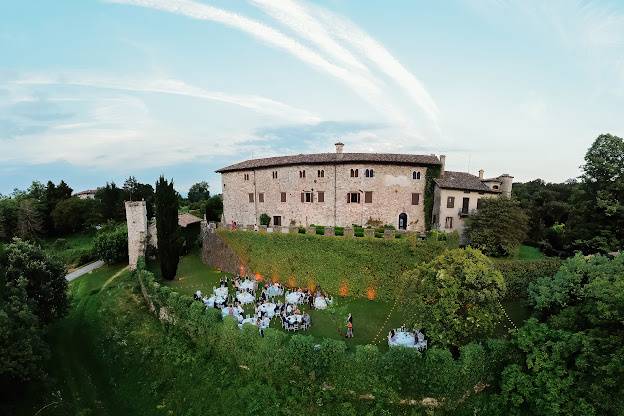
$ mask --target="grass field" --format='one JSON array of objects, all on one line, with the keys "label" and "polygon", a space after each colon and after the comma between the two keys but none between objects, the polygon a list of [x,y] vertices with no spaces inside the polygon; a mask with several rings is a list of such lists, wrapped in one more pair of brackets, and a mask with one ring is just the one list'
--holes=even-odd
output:
[{"label": "grass field", "polygon": [[[42,242],[42,248],[47,252],[60,258],[69,269],[72,269],[87,263],[95,259],[92,253],[93,243],[95,236],[94,232],[78,233],[58,239],[54,238],[47,239]],[[58,241],[59,240],[64,240],[64,242]]]},{"label": "grass field", "polygon": [[535,247],[524,245],[520,245],[518,252],[514,258],[521,260],[536,260],[541,259],[545,257],[543,253],[539,249]]},{"label": "grass field", "polygon": [[[308,310],[307,306],[300,308],[310,313],[312,320],[312,327],[304,333],[322,338],[344,339],[349,347],[364,344],[375,343],[382,349],[387,349],[386,336],[391,329],[400,327],[409,315],[409,311],[402,309],[400,305],[393,308],[394,304],[377,300],[371,301],[364,298],[347,297],[341,298],[332,293],[335,300],[335,306],[327,310]],[[205,294],[212,293],[213,287],[217,287],[222,273],[202,263],[198,250],[181,258],[176,279],[172,281],[162,281],[162,283],[181,293],[191,296],[199,289]],[[528,318],[528,307],[523,301],[515,300],[504,303],[503,306],[512,320],[518,325]],[[354,320],[354,338],[349,339],[344,338],[346,319],[348,313],[352,313]],[[159,278],[160,272],[157,262],[150,262],[147,267]],[[504,320],[497,331],[500,334],[504,334],[510,325]],[[253,314],[253,305],[245,305],[245,314]],[[277,320],[273,320],[270,327],[282,329]],[[234,293],[231,287],[229,293]]]}]

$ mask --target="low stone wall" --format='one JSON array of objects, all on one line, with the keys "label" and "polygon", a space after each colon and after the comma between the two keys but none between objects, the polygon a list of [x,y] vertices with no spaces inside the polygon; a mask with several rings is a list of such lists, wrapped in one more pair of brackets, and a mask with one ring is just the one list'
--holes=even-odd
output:
[{"label": "low stone wall", "polygon": [[241,262],[237,255],[219,236],[216,232],[209,232],[204,235],[202,247],[202,261],[206,264],[213,267],[228,273],[238,273]]}]

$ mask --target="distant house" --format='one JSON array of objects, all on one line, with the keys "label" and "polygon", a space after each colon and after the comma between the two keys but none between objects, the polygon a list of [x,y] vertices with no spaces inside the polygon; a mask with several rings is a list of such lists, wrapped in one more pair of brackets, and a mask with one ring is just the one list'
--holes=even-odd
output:
[{"label": "distant house", "polygon": [[435,179],[434,204],[432,223],[433,227],[446,232],[458,231],[461,235],[464,228],[464,219],[473,211],[479,208],[483,199],[502,196],[511,197],[513,177],[507,174],[493,178],[485,179],[483,170],[479,170],[479,177],[466,172],[442,171],[440,177]]},{"label": "distant house", "polygon": [[85,190],[74,194],[73,196],[75,196],[81,199],[95,199],[96,191],[97,190]]}]

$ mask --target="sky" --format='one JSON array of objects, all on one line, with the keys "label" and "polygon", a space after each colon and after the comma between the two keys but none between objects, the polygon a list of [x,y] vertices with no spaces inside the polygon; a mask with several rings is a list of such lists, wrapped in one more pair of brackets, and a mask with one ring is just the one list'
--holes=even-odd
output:
[{"label": "sky", "polygon": [[518,182],[537,178],[559,182],[578,176],[586,150],[600,133],[624,136],[624,1],[528,0],[450,0],[439,2],[412,0],[246,0],[66,0],[44,1],[6,0],[0,2],[0,194],[27,188],[32,181],[65,180],[76,191],[95,188],[111,181],[121,184],[131,174],[143,182],[154,183],[160,174],[172,179],[182,194],[195,182],[208,181],[214,193],[222,190],[216,169],[249,158],[302,153],[333,152],[335,141],[345,142],[345,151],[432,154],[447,154],[447,169],[473,172],[484,169],[487,177],[509,172]]}]

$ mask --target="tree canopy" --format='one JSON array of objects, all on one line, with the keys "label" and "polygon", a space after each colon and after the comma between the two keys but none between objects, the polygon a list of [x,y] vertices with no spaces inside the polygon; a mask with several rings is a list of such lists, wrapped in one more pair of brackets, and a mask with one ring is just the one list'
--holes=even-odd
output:
[{"label": "tree canopy", "polygon": [[158,254],[162,277],[168,280],[173,280],[175,277],[179,260],[181,245],[181,240],[178,223],[178,198],[175,190],[173,181],[167,181],[162,175],[156,184],[156,216],[158,247]]},{"label": "tree canopy", "polygon": [[202,181],[192,185],[189,190],[187,196],[188,201],[191,203],[207,200],[210,198],[209,185],[206,181]]},{"label": "tree canopy", "polygon": [[481,249],[487,255],[498,257],[507,256],[515,252],[526,237],[528,225],[528,217],[517,201],[508,197],[482,199],[481,207],[467,218],[465,232],[471,246]]},{"label": "tree canopy", "polygon": [[489,335],[501,318],[502,312],[499,302],[505,292],[505,283],[501,274],[487,257],[478,250],[469,248],[448,250],[431,261],[404,275],[405,289],[403,297],[414,312],[409,323],[424,330],[430,342],[438,345],[458,347],[475,339]]}]

